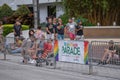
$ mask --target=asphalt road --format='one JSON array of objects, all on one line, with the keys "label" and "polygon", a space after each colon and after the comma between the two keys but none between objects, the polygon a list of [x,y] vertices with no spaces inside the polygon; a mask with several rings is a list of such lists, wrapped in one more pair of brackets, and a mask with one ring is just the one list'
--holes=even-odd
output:
[{"label": "asphalt road", "polygon": [[71,72],[64,71],[52,69],[49,69],[38,67],[33,66],[29,65],[25,65],[18,63],[16,63],[5,61],[0,60],[0,80],[119,80],[117,79],[116,79],[104,77],[97,76],[84,74]]}]

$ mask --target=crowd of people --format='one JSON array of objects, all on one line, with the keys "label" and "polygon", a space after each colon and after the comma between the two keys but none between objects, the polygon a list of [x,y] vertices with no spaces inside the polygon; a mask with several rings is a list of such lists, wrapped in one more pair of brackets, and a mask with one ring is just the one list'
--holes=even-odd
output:
[{"label": "crowd of people", "polygon": [[51,38],[54,39],[54,37],[57,37],[58,40],[64,40],[65,35],[67,35],[68,36],[70,40],[83,40],[84,39],[83,30],[83,26],[81,21],[79,19],[76,24],[76,22],[75,22],[73,18],[69,18],[68,23],[66,25],[62,23],[62,19],[60,18],[56,19],[58,18],[55,18],[51,19],[53,18],[48,18],[47,21],[46,29],[47,35],[47,39]]},{"label": "crowd of people", "polygon": [[[65,23],[64,25],[61,18],[54,18],[56,17],[52,18],[51,17],[47,18],[46,28],[44,32],[41,28],[41,26],[38,26],[37,29],[30,29],[28,33],[29,37],[30,40],[26,39],[23,37],[21,37],[22,31],[22,26],[19,20],[16,20],[16,22],[13,27],[14,34],[15,40],[15,44],[7,44],[6,43],[7,47],[11,48],[11,52],[9,53],[21,53],[21,54],[23,57],[23,61],[24,63],[31,62],[29,63],[34,63],[36,62],[36,58],[41,58],[45,59],[50,52],[51,54],[52,50],[53,52],[54,40],[64,40],[66,35],[67,36],[69,36],[67,37],[71,40],[84,40],[84,35],[83,30],[84,28],[82,24],[82,21],[78,20],[75,23],[74,18],[70,18],[69,17],[68,22],[65,26]],[[110,49],[105,49],[105,52],[100,62],[98,63],[100,64],[104,62],[106,56],[108,55],[108,60],[107,58],[106,63],[108,63],[110,59],[111,58],[113,53],[116,53],[116,50],[109,48]],[[0,22],[0,23],[0,43],[2,40],[3,29],[2,22]],[[46,36],[45,34],[46,31]],[[28,59],[29,56],[29,61]],[[28,44],[30,45],[27,45]]]},{"label": "crowd of people", "polygon": [[[65,26],[62,22],[62,19],[60,18],[47,18],[46,29],[47,30],[43,32],[43,30],[41,30],[41,26],[38,26],[37,29],[30,29],[28,34],[30,39],[30,45],[26,48],[24,47],[27,41],[23,38],[21,38],[22,31],[22,27],[20,21],[19,23],[18,19],[14,25],[13,30],[14,28],[14,33],[16,45],[15,45],[16,47],[13,46],[12,51],[11,49],[11,53],[20,53],[20,51],[23,57],[23,62],[27,63],[26,55],[30,56],[29,57],[29,61],[32,63],[34,63],[36,58],[40,57],[41,55],[41,58],[46,58],[49,52],[50,53],[51,53],[53,49],[53,43],[54,39],[60,40],[64,40],[65,35],[67,35],[70,39],[71,40],[82,40],[84,39],[83,32],[83,28],[82,23],[79,19],[77,22],[77,23],[71,18],[69,19],[67,24]],[[46,35],[45,34],[46,31]]]}]

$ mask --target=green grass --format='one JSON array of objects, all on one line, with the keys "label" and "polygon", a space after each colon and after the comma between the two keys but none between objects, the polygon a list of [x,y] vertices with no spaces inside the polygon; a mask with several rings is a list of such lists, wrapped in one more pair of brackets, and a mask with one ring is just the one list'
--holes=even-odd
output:
[{"label": "green grass", "polygon": [[[13,25],[15,24],[4,24],[3,27],[3,36],[5,36],[12,32],[13,32]],[[22,25],[22,30],[28,30],[29,28],[29,26],[27,25]]]}]

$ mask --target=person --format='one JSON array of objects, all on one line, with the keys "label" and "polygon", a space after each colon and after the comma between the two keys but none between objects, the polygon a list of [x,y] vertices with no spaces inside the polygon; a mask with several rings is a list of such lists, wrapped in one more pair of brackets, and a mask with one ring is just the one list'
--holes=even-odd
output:
[{"label": "person", "polygon": [[41,31],[41,26],[38,26],[35,34],[35,37],[40,40],[42,37],[43,35],[44,37],[44,34],[42,30]]},{"label": "person", "polygon": [[16,22],[13,27],[14,31],[13,29],[14,33],[15,38],[17,36],[21,37],[20,36],[22,33],[22,25],[21,24],[17,19]]},{"label": "person", "polygon": [[3,51],[4,51],[4,41],[3,32],[3,28],[2,21],[0,21],[0,45],[1,43],[0,50]]},{"label": "person", "polygon": [[44,51],[42,55],[41,56],[42,59],[46,59],[47,55],[52,52],[53,48],[52,39],[50,39],[47,41],[48,42],[44,44]]},{"label": "person", "polygon": [[76,23],[73,22],[72,18],[70,18],[68,23],[66,25],[66,29],[67,33],[69,36],[70,40],[74,40],[75,38],[75,29]]},{"label": "person", "polygon": [[79,20],[78,19],[78,23],[76,27],[76,40],[84,40],[83,29],[82,22]]},{"label": "person", "polygon": [[28,48],[26,52],[27,52],[30,57],[30,63],[35,63],[36,53],[36,51],[37,45],[35,36],[31,36],[30,38],[31,42],[31,44],[29,48]]},{"label": "person", "polygon": [[39,44],[37,44],[36,55],[37,57],[41,57],[42,54],[44,50],[45,38],[44,34],[43,36],[42,34]]},{"label": "person", "polygon": [[29,32],[29,37],[34,36],[35,35],[35,31],[32,29],[30,29]]},{"label": "person", "polygon": [[58,23],[57,22],[57,18],[54,17],[53,19],[53,23],[54,33],[56,37],[57,35],[57,29]]},{"label": "person", "polygon": [[18,36],[16,36],[16,41],[15,45],[13,45],[15,44],[11,45],[11,50],[12,48],[11,53],[15,54],[13,53],[20,53],[22,48],[21,49],[23,39],[19,39],[21,38]]},{"label": "person", "polygon": [[58,40],[63,40],[64,38],[64,25],[62,24],[62,20],[59,19],[58,26],[57,25],[57,30],[58,36],[57,34]]},{"label": "person", "polygon": [[53,27],[52,18],[50,18],[49,17],[48,22],[46,26],[47,38],[48,39],[54,39],[54,32],[55,32]]},{"label": "person", "polygon": [[[119,47],[114,45],[114,41],[112,40],[110,40],[108,44],[109,44],[109,47],[104,50],[104,52],[103,56],[101,60],[98,64],[99,66],[99,64],[103,64],[104,66],[104,64],[108,64],[111,58],[113,57],[117,54],[118,55],[120,55],[119,50],[120,52],[120,48]],[[107,55],[108,57],[106,60]],[[119,57],[120,57],[120,56],[119,56]]]},{"label": "person", "polygon": [[3,41],[3,28],[2,21],[0,21],[0,43],[4,42]]}]

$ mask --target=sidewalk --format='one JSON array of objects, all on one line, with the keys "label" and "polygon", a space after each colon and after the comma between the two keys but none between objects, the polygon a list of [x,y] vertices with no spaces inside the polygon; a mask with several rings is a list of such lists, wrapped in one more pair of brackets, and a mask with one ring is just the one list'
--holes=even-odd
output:
[{"label": "sidewalk", "polygon": [[[93,66],[93,74],[92,75],[93,77],[98,76],[102,78],[103,77],[107,78],[105,79],[108,80],[110,79],[111,80],[120,80],[120,74],[119,76],[120,72],[120,69],[109,68],[100,66]],[[87,65],[74,64],[61,62],[57,62],[57,65],[56,70],[60,70],[61,72],[61,70],[65,71],[79,73],[77,74],[81,73],[85,75],[89,73],[89,66]],[[8,54],[7,56],[7,60],[6,61],[14,63],[21,64],[22,66],[22,58],[20,54],[14,54],[12,55]],[[0,53],[0,60],[3,60],[4,59],[4,55]],[[35,65],[33,64],[29,64],[29,66],[34,66],[35,68]],[[45,66],[41,67],[46,69],[48,67],[43,67]],[[27,63],[26,65],[28,65]]]}]

